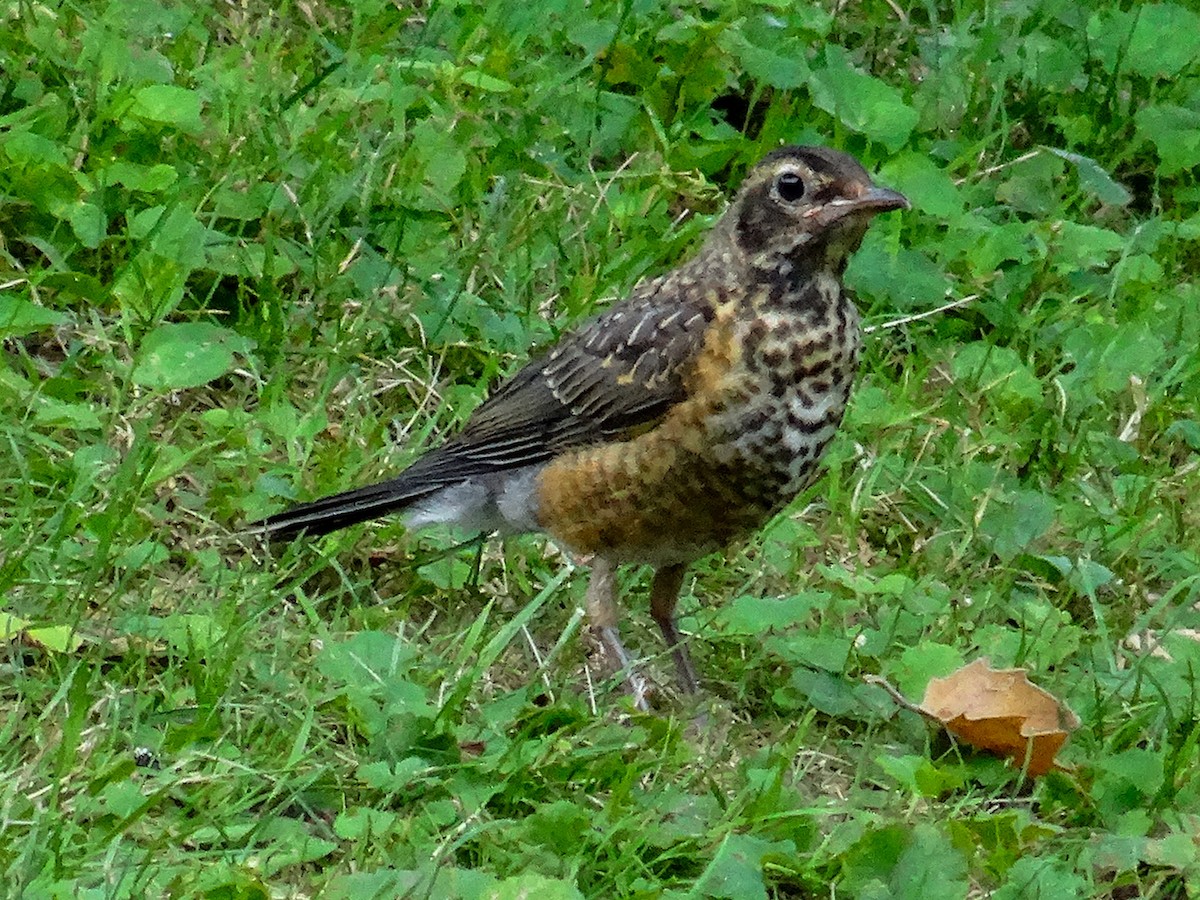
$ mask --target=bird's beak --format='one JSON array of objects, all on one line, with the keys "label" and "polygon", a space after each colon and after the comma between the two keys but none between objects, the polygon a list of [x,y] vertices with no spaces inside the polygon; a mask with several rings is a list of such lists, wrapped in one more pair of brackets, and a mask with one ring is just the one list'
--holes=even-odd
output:
[{"label": "bird's beak", "polygon": [[893,190],[873,185],[852,202],[856,210],[880,213],[895,210],[906,210],[911,208],[911,204],[903,194]]},{"label": "bird's beak", "polygon": [[841,197],[811,209],[807,215],[813,217],[822,227],[830,227],[839,222],[851,218],[861,223],[880,213],[894,210],[911,208],[908,199],[902,194],[893,190],[872,185],[862,190],[857,197]]}]

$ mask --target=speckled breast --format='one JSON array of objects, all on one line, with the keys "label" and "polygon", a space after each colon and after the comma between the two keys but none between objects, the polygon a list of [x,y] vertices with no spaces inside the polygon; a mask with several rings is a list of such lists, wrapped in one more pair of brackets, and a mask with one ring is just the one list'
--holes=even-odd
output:
[{"label": "speckled breast", "polygon": [[765,287],[748,301],[718,307],[688,386],[688,398],[671,409],[660,425],[633,439],[567,453],[547,465],[537,478],[538,519],[545,531],[576,552],[598,554],[617,561],[663,564],[693,560],[760,526],[807,485],[841,420],[858,364],[860,334],[857,311],[833,278],[811,282],[808,296],[781,298]]},{"label": "speckled breast", "polygon": [[736,463],[747,491],[760,493],[773,513],[811,483],[817,464],[840,425],[858,367],[861,339],[859,315],[849,295],[832,279],[815,279],[802,295],[783,307],[765,302],[756,316],[740,326],[741,365],[729,374],[727,389],[730,398],[721,411],[709,419],[708,428],[715,458]]}]

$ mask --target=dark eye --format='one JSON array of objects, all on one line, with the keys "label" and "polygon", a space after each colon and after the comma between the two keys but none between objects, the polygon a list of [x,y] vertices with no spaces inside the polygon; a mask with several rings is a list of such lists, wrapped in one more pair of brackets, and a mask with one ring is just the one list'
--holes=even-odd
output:
[{"label": "dark eye", "polygon": [[802,199],[806,190],[804,182],[799,175],[794,172],[784,172],[777,177],[776,188],[779,196],[784,202],[794,203]]}]

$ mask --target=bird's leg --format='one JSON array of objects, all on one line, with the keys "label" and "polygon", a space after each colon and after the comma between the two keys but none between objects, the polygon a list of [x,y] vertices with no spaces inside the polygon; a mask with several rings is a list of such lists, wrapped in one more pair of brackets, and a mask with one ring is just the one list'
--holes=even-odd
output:
[{"label": "bird's leg", "polygon": [[676,667],[679,686],[685,694],[696,694],[699,689],[698,680],[685,644],[681,640],[675,621],[675,610],[687,565],[675,564],[657,568],[651,585],[651,615],[660,628],[666,643],[672,652]]},{"label": "bird's leg", "polygon": [[603,651],[615,664],[615,668],[624,673],[636,707],[644,712],[649,710],[648,698],[650,687],[646,680],[633,664],[620,639],[618,628],[619,609],[616,601],[615,566],[610,562],[598,557],[593,563],[591,574],[586,593],[586,609],[590,630]]}]

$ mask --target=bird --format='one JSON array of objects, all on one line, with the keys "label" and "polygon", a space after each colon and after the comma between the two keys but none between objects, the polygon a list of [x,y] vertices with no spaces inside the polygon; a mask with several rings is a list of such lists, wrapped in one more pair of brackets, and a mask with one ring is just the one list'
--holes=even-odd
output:
[{"label": "bird", "polygon": [[911,208],[904,194],[878,185],[855,157],[829,147],[792,145],[771,151],[749,170],[734,197],[694,255],[667,273],[641,281],[624,299],[576,327],[502,383],[476,408],[459,431],[388,480],[293,506],[251,525],[274,541],[322,534],[398,512],[410,529],[445,522],[476,533],[542,533],[592,566],[584,600],[589,630],[614,667],[624,673],[636,705],[645,710],[651,689],[619,639],[616,570],[623,564],[651,565],[650,612],[672,654],[680,693],[695,696],[701,684],[675,620],[678,599],[689,564],[759,529],[814,480],[819,460],[840,425],[860,362],[861,328],[853,297],[843,285],[844,270],[876,214]]}]

